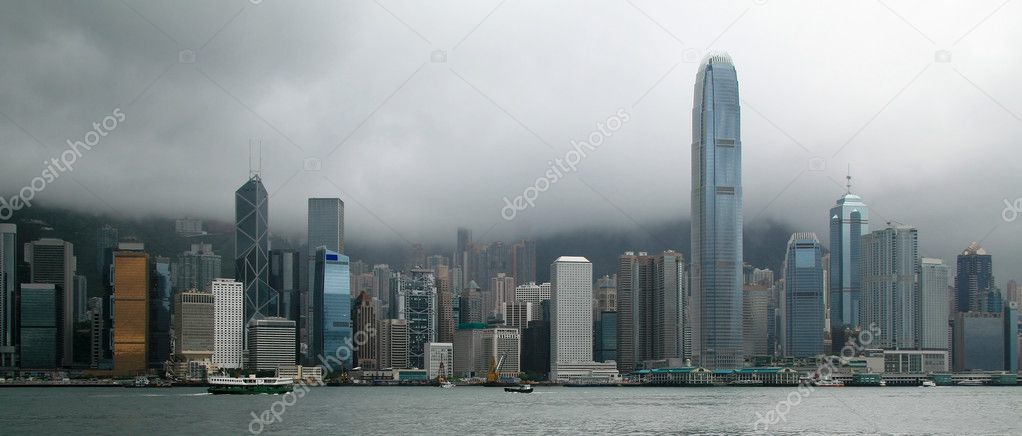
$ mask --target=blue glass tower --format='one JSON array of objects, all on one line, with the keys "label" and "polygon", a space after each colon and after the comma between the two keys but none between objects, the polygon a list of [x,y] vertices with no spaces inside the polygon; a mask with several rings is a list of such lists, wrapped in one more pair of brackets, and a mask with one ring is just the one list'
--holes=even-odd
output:
[{"label": "blue glass tower", "polygon": [[[313,325],[314,329],[311,350],[313,359],[318,362],[333,362],[332,358],[339,360],[345,368],[351,368],[353,350],[351,346],[352,332],[349,257],[321,247],[316,250],[315,273],[315,288],[313,294]],[[339,371],[340,367],[328,368],[330,372]]]},{"label": "blue glass tower", "polygon": [[692,314],[693,354],[702,365],[717,368],[736,368],[742,366],[744,360],[742,331],[743,235],[743,214],[741,158],[740,111],[737,75],[731,58],[726,54],[711,54],[704,59],[697,75],[694,94],[692,141],[691,245],[692,257]]},{"label": "blue glass tower", "polygon": [[782,349],[786,357],[811,357],[823,354],[824,332],[824,275],[822,261],[822,247],[816,235],[812,233],[794,233],[788,243],[784,267],[785,286],[782,301]]},{"label": "blue glass tower", "polygon": [[849,184],[849,191],[839,199],[834,207],[830,209],[830,239],[829,302],[833,349],[838,350],[845,345],[845,329],[860,326],[860,309],[862,297],[862,276],[860,272],[861,254],[861,237],[869,233],[869,210],[860,197],[851,193]]},{"label": "blue glass tower", "polygon": [[244,284],[244,314],[246,323],[258,314],[265,316],[277,316],[277,306],[278,300],[277,292],[269,286],[269,268],[268,253],[269,249],[268,228],[268,195],[259,175],[254,175],[235,192],[236,219],[235,226],[235,278]]}]

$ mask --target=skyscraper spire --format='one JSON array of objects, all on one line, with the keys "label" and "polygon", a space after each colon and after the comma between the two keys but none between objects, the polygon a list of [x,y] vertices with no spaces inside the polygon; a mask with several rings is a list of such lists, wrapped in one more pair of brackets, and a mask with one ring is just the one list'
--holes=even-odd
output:
[{"label": "skyscraper spire", "polygon": [[848,166],[846,178],[846,194],[851,194],[852,178],[850,174],[850,164],[848,164]]}]

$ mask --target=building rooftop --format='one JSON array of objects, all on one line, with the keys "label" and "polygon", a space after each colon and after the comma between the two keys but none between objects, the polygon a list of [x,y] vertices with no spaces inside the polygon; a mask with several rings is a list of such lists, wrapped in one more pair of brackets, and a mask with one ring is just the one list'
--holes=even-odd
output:
[{"label": "building rooftop", "polygon": [[580,256],[559,256],[554,262],[562,262],[583,263],[589,263],[589,260],[587,258]]}]

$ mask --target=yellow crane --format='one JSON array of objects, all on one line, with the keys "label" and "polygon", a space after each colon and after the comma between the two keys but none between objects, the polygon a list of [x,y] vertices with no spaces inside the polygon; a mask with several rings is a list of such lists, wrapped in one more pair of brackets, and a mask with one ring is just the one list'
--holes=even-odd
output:
[{"label": "yellow crane", "polygon": [[500,368],[506,356],[501,355],[499,361],[497,361],[496,356],[492,356],[489,363],[489,367],[486,380],[488,384],[492,384],[497,382],[500,377]]}]

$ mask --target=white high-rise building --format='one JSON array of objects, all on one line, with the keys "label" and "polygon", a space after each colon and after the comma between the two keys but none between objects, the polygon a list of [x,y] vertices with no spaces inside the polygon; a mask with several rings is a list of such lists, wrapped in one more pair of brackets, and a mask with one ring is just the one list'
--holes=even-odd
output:
[{"label": "white high-rise building", "polygon": [[561,256],[551,265],[550,334],[550,380],[556,382],[590,383],[599,380],[615,379],[619,377],[614,361],[599,363],[593,361],[593,315],[592,311],[593,291],[592,264],[585,257],[569,256]]},{"label": "white high-rise building", "polygon": [[214,322],[214,346],[213,363],[221,368],[239,369],[243,367],[244,327],[243,283],[232,279],[217,278],[212,283],[212,290],[215,299]]},{"label": "white high-rise building", "polygon": [[918,347],[918,339],[916,335],[917,294],[918,260],[918,233],[915,228],[907,226],[895,226],[873,232],[862,237],[862,301],[860,318],[863,326],[869,328],[873,325],[881,329],[871,346],[881,348],[911,349]]},{"label": "white high-rise building", "polygon": [[948,309],[951,296],[949,291],[950,277],[949,267],[941,259],[927,258],[923,257],[920,262],[919,283],[919,301],[917,317],[919,348],[926,349],[948,350],[948,325],[949,313]]},{"label": "white high-rise building", "polygon": [[551,295],[551,284],[549,283],[537,284],[533,282],[517,286],[515,290],[515,299],[519,301],[529,302],[538,305],[545,300],[549,300]]},{"label": "white high-rise building", "polygon": [[438,376],[442,376],[446,379],[453,377],[454,367],[454,348],[452,343],[431,342],[426,344],[426,352],[428,360],[427,364],[428,368],[428,377],[435,380]]}]

